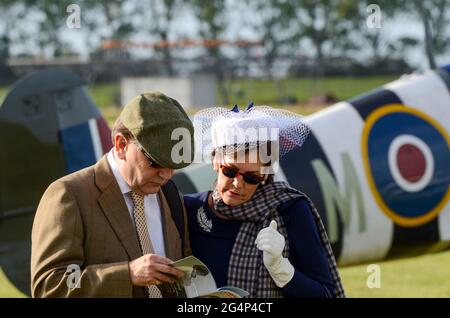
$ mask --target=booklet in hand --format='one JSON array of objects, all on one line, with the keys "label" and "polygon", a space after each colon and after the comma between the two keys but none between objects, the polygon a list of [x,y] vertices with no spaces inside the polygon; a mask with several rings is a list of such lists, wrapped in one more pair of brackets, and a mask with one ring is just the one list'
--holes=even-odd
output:
[{"label": "booklet in hand", "polygon": [[216,283],[210,271],[205,264],[195,257],[193,256],[189,256],[173,263],[172,266],[184,272],[185,276],[174,284],[164,283],[157,286],[160,290],[163,297],[174,298],[194,298],[198,297],[203,298],[242,298],[247,297],[249,293],[237,287],[228,286],[217,288]]}]

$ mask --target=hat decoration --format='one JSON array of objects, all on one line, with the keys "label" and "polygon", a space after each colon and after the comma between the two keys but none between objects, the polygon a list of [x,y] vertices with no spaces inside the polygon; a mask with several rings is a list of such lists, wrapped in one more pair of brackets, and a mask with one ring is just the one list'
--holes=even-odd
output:
[{"label": "hat decoration", "polygon": [[267,142],[276,143],[279,149],[279,156],[282,157],[296,147],[301,147],[309,134],[310,128],[306,125],[304,117],[300,115],[287,110],[274,108],[267,106],[255,106],[251,103],[241,112],[236,104],[231,110],[221,107],[215,107],[204,109],[196,113],[193,120],[194,130],[194,136],[196,148],[196,156],[200,155],[207,160],[210,156],[213,150],[223,150],[226,152],[235,152],[244,149],[252,148]]}]

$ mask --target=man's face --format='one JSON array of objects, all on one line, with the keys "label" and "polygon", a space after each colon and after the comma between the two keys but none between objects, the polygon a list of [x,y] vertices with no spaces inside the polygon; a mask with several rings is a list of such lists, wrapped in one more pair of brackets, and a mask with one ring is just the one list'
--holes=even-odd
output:
[{"label": "man's face", "polygon": [[144,195],[157,193],[160,189],[162,185],[166,183],[173,175],[173,169],[167,168],[158,168],[150,166],[150,161],[142,152],[136,143],[127,141],[120,133],[115,136],[115,154],[119,169],[120,172],[125,181],[134,192]]}]

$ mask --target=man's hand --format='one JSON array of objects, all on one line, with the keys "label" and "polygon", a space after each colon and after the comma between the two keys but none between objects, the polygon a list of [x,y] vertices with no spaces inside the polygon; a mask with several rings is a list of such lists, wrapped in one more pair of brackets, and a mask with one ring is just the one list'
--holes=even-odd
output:
[{"label": "man's hand", "polygon": [[175,283],[177,278],[181,278],[184,276],[184,272],[170,266],[174,262],[169,259],[155,254],[147,254],[130,262],[129,263],[130,277],[132,285],[137,286],[141,286],[156,285],[162,282]]},{"label": "man's hand", "polygon": [[285,286],[293,277],[295,272],[294,268],[287,258],[282,257],[282,253],[286,243],[284,236],[277,231],[277,225],[276,221],[272,220],[269,226],[263,229],[259,232],[255,241],[257,248],[263,252],[263,263],[277,286],[281,288]]}]

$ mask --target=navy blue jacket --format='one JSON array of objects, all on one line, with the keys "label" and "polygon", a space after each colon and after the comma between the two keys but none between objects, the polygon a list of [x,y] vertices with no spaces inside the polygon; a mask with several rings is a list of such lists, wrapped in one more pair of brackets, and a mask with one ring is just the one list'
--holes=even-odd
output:
[{"label": "navy blue jacket", "polygon": [[[293,279],[280,290],[284,296],[293,298],[302,297],[334,297],[334,285],[324,248],[322,246],[317,227],[306,199],[300,198],[283,204],[278,209],[282,216],[288,233],[290,251],[289,260],[296,270]],[[203,261],[211,271],[219,288],[227,285],[228,275],[228,266],[233,246],[240,228],[242,221],[219,218],[209,207],[207,201],[209,192],[184,195],[184,202],[187,209],[190,239],[193,255]],[[203,207],[207,218],[212,224],[211,228],[201,226],[197,218],[198,210]]]}]

